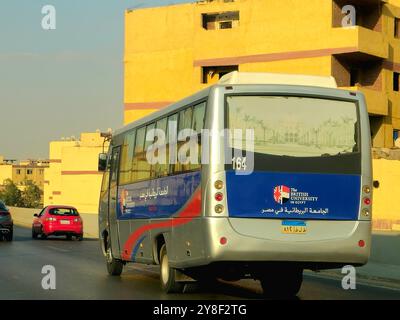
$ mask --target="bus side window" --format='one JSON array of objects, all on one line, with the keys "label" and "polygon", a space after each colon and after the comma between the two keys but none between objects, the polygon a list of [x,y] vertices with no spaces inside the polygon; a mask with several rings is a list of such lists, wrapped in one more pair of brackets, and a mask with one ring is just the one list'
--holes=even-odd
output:
[{"label": "bus side window", "polygon": [[[155,156],[159,157],[159,159],[161,163],[157,163],[152,166],[152,178],[154,178],[163,177],[168,175],[168,160],[169,154],[167,146],[167,119],[166,117],[162,119],[158,121],[157,120],[156,128],[163,131],[165,135],[165,140],[162,146],[159,146],[157,151],[155,152]],[[164,153],[166,159],[162,159],[161,154]],[[156,138],[154,142],[162,143],[162,141],[158,142]]]},{"label": "bus side window", "polygon": [[[192,117],[193,111],[192,107],[189,107],[179,112],[178,137],[180,132],[185,129],[191,129]],[[175,164],[175,168],[174,172],[177,173],[185,172],[190,170],[190,164],[183,164],[179,161],[179,157],[178,156],[178,161],[176,165]],[[179,141],[179,138],[178,141],[178,146],[177,150],[179,156],[179,151],[184,144],[190,139],[188,137],[186,141]],[[188,152],[186,156],[189,156]]]},{"label": "bus side window", "polygon": [[120,167],[119,180],[121,185],[128,184],[132,182],[132,171],[133,165],[134,149],[136,130],[125,135],[124,142],[121,153],[121,160]]},{"label": "bus side window", "polygon": [[[169,159],[172,158],[175,156],[172,154],[170,154],[170,148],[171,150],[175,150],[178,148],[176,147],[177,141],[176,142],[177,137],[178,115],[178,114],[177,113],[168,117],[167,136],[167,145],[168,155],[167,162],[169,167],[168,172],[169,175],[174,173],[175,168],[176,164],[173,163],[173,159]],[[171,128],[175,128],[174,132],[170,132]],[[177,151],[173,151],[175,155],[176,158],[177,155]]]},{"label": "bus side window", "polygon": [[133,161],[132,170],[132,182],[135,182],[143,179],[143,174],[141,170],[142,170],[143,166],[143,161],[146,161],[144,149],[144,143],[145,139],[146,127],[141,127],[143,128],[138,129],[136,133],[136,139],[135,144]]},{"label": "bus side window", "polygon": [[154,139],[150,140],[148,140],[149,134],[151,131],[155,129],[156,124],[154,123],[153,123],[146,126],[146,135],[144,151],[143,160],[144,160],[142,169],[143,177],[142,179],[147,180],[151,177],[153,176],[152,169],[154,169],[154,166],[152,166],[149,160],[151,159],[147,159],[147,151],[149,147],[150,146],[154,143]]},{"label": "bus side window", "polygon": [[190,169],[192,170],[196,170],[200,169],[201,165],[201,154],[202,150],[201,145],[201,133],[203,128],[204,130],[205,112],[206,108],[206,104],[207,103],[203,102],[194,107],[193,117],[192,124],[192,129],[196,132],[197,136],[198,148],[198,156],[197,163],[191,163],[190,165]]}]

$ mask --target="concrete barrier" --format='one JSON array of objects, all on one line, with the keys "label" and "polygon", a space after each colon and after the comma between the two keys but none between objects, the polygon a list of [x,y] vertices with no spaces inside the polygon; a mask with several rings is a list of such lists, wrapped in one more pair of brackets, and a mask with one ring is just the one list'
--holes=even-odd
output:
[{"label": "concrete barrier", "polygon": [[[10,207],[10,211],[15,225],[30,228],[32,227],[33,215],[40,212],[40,209],[32,209],[24,208]],[[80,213],[81,217],[83,221],[84,237],[89,238],[98,238],[98,214],[88,214]]]},{"label": "concrete barrier", "polygon": [[400,232],[391,232],[389,231],[383,232],[374,231],[372,238],[371,258],[370,259],[371,262],[384,264],[395,265],[400,266]]}]

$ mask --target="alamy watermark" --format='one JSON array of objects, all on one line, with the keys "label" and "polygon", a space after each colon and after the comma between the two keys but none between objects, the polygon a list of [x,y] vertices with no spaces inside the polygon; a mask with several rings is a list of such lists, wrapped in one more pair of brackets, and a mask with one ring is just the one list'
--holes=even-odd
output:
[{"label": "alamy watermark", "polygon": [[341,22],[343,28],[344,27],[351,27],[356,25],[356,10],[354,6],[352,5],[345,5],[342,9],[342,13],[345,14]]},{"label": "alamy watermark", "polygon": [[45,265],[44,267],[43,265],[41,272],[44,276],[42,279],[41,284],[42,288],[45,290],[56,290],[56,270],[54,266],[50,265]]},{"label": "alamy watermark", "polygon": [[52,5],[46,5],[42,7],[41,12],[44,16],[42,17],[41,24],[43,30],[55,30],[56,28],[56,10],[54,6]]},{"label": "alamy watermark", "polygon": [[342,278],[342,279],[341,283],[344,290],[355,290],[356,288],[356,269],[354,266],[350,265],[347,265],[343,267],[341,273],[346,275]]},{"label": "alamy watermark", "polygon": [[168,124],[168,138],[165,131],[161,129],[151,129],[146,134],[146,141],[151,143],[146,150],[146,159],[150,165],[163,164],[178,164],[187,165],[210,164],[210,157],[209,148],[211,139],[220,142],[224,149],[223,158],[221,152],[216,152],[212,162],[215,164],[231,164],[237,175],[247,175],[252,173],[254,169],[254,149],[255,145],[254,136],[254,129],[228,129],[216,130],[202,129],[200,133],[188,128],[177,132],[177,121],[170,121]]}]

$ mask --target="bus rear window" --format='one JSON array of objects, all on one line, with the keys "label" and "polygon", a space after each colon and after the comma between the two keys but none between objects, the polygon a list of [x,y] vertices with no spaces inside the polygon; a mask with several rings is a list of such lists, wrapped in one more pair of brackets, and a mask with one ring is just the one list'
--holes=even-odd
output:
[{"label": "bus rear window", "polygon": [[280,96],[227,96],[228,122],[227,126],[230,130],[237,129],[241,130],[230,142],[232,148],[246,150],[246,128],[254,131],[254,153],[296,157],[314,157],[339,155],[357,152],[358,148],[357,110],[354,102],[304,97]]}]

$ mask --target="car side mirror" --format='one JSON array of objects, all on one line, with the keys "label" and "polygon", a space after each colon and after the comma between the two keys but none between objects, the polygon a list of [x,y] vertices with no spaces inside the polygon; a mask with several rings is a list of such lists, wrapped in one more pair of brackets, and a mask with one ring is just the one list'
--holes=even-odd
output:
[{"label": "car side mirror", "polygon": [[37,214],[32,215],[35,217],[39,217],[39,215]]},{"label": "car side mirror", "polygon": [[99,172],[103,172],[106,171],[107,167],[107,154],[105,153],[101,153],[99,154],[98,163],[98,170]]}]

